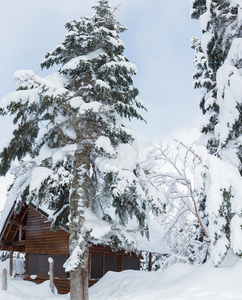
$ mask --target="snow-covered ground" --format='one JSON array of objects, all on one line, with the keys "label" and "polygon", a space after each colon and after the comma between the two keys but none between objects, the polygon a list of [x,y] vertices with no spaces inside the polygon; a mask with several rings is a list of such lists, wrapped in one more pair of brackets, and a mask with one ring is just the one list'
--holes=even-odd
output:
[{"label": "snow-covered ground", "polygon": [[[90,290],[90,300],[184,300],[222,300],[226,299],[233,300],[237,300],[242,299],[242,285],[241,281],[242,267],[242,261],[239,261],[231,266],[226,266],[215,268],[209,263],[195,266],[180,264],[173,265],[164,271],[153,272],[129,271],[124,271],[119,273],[109,272],[95,285]],[[53,295],[50,290],[47,282],[37,286],[33,283],[9,278],[8,283],[8,291],[0,291],[0,300],[69,300],[69,295]]]}]

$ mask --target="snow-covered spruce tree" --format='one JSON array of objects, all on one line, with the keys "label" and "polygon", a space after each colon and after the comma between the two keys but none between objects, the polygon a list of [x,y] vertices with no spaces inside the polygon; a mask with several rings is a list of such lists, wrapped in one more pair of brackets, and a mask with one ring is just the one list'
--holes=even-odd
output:
[{"label": "snow-covered spruce tree", "polygon": [[216,77],[214,73],[210,67],[209,69],[207,58],[202,48],[201,41],[196,37],[192,37],[192,43],[191,48],[196,51],[195,55],[194,64],[196,70],[193,75],[195,89],[201,89],[200,98],[200,107],[204,115],[205,115],[201,130],[201,133],[206,136],[205,141],[208,149],[211,154],[216,154],[217,152],[219,142],[215,134],[215,127],[218,123],[219,107],[217,103],[217,98]]},{"label": "snow-covered spruce tree", "polygon": [[[236,167],[242,175],[241,134],[241,113],[242,93],[239,87],[241,84],[241,44],[242,25],[241,2],[225,0],[219,1],[215,0],[207,1],[205,10],[204,4],[200,2],[199,9],[196,14],[195,8],[198,9],[196,5],[197,1],[192,2],[193,9],[192,14],[192,18],[199,18],[202,28],[202,32],[201,47],[197,47],[199,43],[194,43],[197,55],[195,61],[198,77],[203,81],[204,68],[202,68],[197,57],[202,57],[202,61],[207,61],[206,67],[212,76],[214,83],[211,89],[205,89],[203,95],[204,103],[205,125],[212,130],[204,131],[204,125],[203,125],[201,142],[205,140],[205,144],[209,152],[221,158],[222,161],[228,162]],[[228,182],[227,186],[217,191],[217,198],[219,202],[214,200],[213,205],[207,201],[205,209],[209,215],[209,225],[212,243],[211,252],[216,264],[220,263],[230,248],[236,254],[241,255],[241,245],[234,247],[234,237],[241,229],[239,228],[241,211],[235,208],[234,199],[235,195],[233,191],[235,182]],[[216,104],[216,110],[217,114],[216,119],[210,119],[211,109],[214,110],[214,104]],[[212,137],[215,143],[210,143]],[[201,83],[200,87],[204,88]],[[237,226],[233,226],[236,222]]]},{"label": "snow-covered spruce tree", "polygon": [[43,79],[36,75],[31,71],[17,71],[14,77],[19,80],[18,89],[1,100],[1,115],[11,114],[16,127],[12,139],[0,155],[1,159],[1,175],[6,174],[14,161],[18,160],[19,164],[11,169],[15,176],[15,181],[9,193],[8,201],[27,202],[33,201],[38,205],[46,205],[53,213],[53,225],[54,229],[60,223],[68,224],[70,229],[70,257],[65,265],[66,271],[70,271],[71,281],[71,299],[88,300],[88,244],[96,237],[94,233],[95,229],[90,223],[90,219],[99,225],[99,242],[111,242],[114,248],[120,246],[134,250],[133,241],[129,234],[129,219],[134,217],[137,221],[139,232],[148,235],[148,228],[146,220],[149,200],[145,183],[145,174],[137,165],[136,154],[132,146],[133,134],[125,125],[125,119],[144,119],[136,109],[144,109],[143,104],[137,99],[138,91],[133,85],[132,77],[136,72],[136,67],[123,56],[124,46],[118,35],[126,29],[117,22],[107,0],[99,0],[94,9],[96,13],[92,16],[66,22],[67,33],[63,42],[48,53],[41,64],[42,68],[49,68],[55,64],[60,66],[59,71]]},{"label": "snow-covered spruce tree", "polygon": [[206,0],[192,0],[191,6],[192,5],[191,11],[190,13],[192,18],[196,19],[200,19],[198,18],[207,11]]},{"label": "snow-covered spruce tree", "polygon": [[[196,55],[194,63],[197,70],[195,74],[195,88],[202,88],[204,91],[201,98],[200,106],[205,116],[204,123],[202,127],[202,135],[209,152],[218,156],[221,156],[221,150],[224,146],[224,142],[220,140],[223,135],[224,126],[221,127],[221,122],[223,122],[223,100],[221,103],[221,93],[223,93],[223,88],[217,80],[217,73],[220,67],[224,64],[229,52],[233,40],[241,36],[241,27],[239,2],[226,0],[219,1],[215,0],[209,1],[197,1],[193,0],[192,5],[191,16],[200,20],[202,28],[202,39],[200,44],[199,39],[193,39],[192,48],[196,49]],[[207,78],[211,79],[208,86],[208,82]]]}]

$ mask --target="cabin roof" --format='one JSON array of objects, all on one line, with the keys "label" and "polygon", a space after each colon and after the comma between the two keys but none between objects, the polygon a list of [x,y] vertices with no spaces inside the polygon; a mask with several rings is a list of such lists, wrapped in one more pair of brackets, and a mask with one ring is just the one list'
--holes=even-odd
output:
[{"label": "cabin roof", "polygon": [[[161,239],[162,233],[162,228],[160,224],[153,219],[150,219],[150,235],[148,241],[146,237],[142,237],[137,230],[134,230],[129,233],[131,237],[137,245],[139,250],[148,251],[148,252],[165,253],[169,252],[169,249],[163,244]],[[11,201],[6,201],[1,217],[0,222],[0,239],[1,241],[9,222],[14,222],[11,219],[14,214],[15,206],[15,202],[11,203]],[[103,226],[105,231],[106,227],[111,225],[103,220],[99,220],[91,211],[91,222],[88,224],[90,228],[87,229],[92,229],[92,235],[95,240],[95,243],[99,244],[99,239],[101,235]],[[37,207],[32,203],[28,205],[32,207],[41,214],[47,219],[52,220],[52,212],[48,210],[46,205],[39,207]],[[65,231],[69,233],[68,227],[63,225],[58,226]],[[21,214],[24,213],[22,208]]]}]

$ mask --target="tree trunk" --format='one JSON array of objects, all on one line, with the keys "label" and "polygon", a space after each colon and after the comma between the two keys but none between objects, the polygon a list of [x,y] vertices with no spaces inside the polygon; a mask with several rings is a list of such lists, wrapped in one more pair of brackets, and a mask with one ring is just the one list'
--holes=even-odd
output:
[{"label": "tree trunk", "polygon": [[[89,175],[90,169],[90,158],[91,148],[90,141],[84,140],[79,144],[75,154],[73,165],[73,179],[70,200],[70,235],[69,239],[70,255],[71,257],[72,253],[76,261],[78,261],[76,267],[70,271],[70,300],[88,300],[88,263],[89,257],[88,238],[89,234],[83,225],[85,221],[84,210],[89,207],[90,184],[90,179]],[[77,256],[74,255],[77,250],[79,251]]]},{"label": "tree trunk", "polygon": [[83,256],[83,260],[87,261],[87,266],[79,266],[74,270],[70,272],[70,300],[87,300],[89,299],[88,294],[88,284],[89,280],[88,263],[89,251],[88,246]]}]

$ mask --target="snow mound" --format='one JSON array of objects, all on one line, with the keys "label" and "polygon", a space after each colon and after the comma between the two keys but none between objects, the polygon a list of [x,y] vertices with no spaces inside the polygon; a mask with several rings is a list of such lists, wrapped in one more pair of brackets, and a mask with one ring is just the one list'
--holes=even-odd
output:
[{"label": "snow mound", "polygon": [[193,266],[184,264],[176,264],[164,271],[152,272],[145,272],[128,270],[119,273],[109,272],[96,284],[90,288],[90,300],[148,300],[152,299],[157,300],[197,300],[217,300],[230,299],[237,300],[242,299],[240,277],[242,270],[242,260],[229,267],[215,268],[209,263],[202,265]]},{"label": "snow mound", "polygon": [[[211,262],[201,265],[175,264],[163,271],[151,272],[136,271],[130,270],[119,272],[109,272],[97,283],[89,289],[89,300],[185,300],[242,300],[241,285],[242,259],[236,262],[230,259],[222,267],[214,268]],[[49,280],[39,285],[34,284],[36,283],[20,280],[16,280],[9,277],[8,282],[8,291],[4,291],[0,290],[0,299],[19,300],[70,300],[70,294],[65,295],[53,294],[49,287]],[[6,262],[0,262],[0,268],[2,269]]]}]

